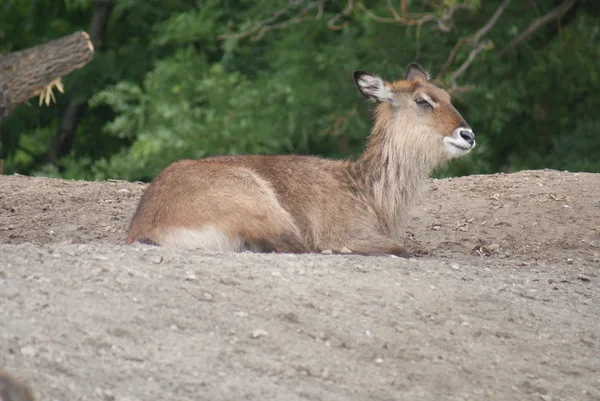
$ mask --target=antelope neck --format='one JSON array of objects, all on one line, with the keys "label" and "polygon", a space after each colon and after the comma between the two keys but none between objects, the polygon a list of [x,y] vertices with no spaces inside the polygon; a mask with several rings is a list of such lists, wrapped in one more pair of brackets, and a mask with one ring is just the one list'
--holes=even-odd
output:
[{"label": "antelope neck", "polygon": [[351,172],[365,199],[372,207],[379,219],[383,230],[394,238],[401,238],[406,213],[420,193],[424,183],[430,172],[437,164],[437,157],[435,143],[430,143],[432,135],[427,135],[426,130],[417,126],[414,122],[399,118],[391,118],[387,115],[383,115],[379,106],[375,124],[367,142],[365,151],[361,158],[352,165]]}]

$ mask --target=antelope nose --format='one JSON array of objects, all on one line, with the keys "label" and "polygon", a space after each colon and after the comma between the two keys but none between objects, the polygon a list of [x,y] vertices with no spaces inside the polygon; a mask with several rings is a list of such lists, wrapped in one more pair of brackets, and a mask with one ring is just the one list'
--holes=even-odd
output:
[{"label": "antelope nose", "polygon": [[460,136],[471,145],[473,145],[475,141],[474,139],[475,137],[474,133],[470,130],[461,130],[460,132]]}]

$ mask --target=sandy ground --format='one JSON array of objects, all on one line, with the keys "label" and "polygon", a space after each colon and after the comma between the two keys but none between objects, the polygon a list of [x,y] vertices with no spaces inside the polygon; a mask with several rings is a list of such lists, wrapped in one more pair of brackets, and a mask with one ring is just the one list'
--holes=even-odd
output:
[{"label": "sandy ground", "polygon": [[0,368],[30,384],[38,400],[511,400],[600,400],[600,174],[528,171],[509,175],[474,176],[432,181],[407,230],[408,243],[423,255],[412,259],[333,255],[209,254],[139,245],[123,246],[126,228],[145,185],[118,181],[88,182],[0,175]]}]

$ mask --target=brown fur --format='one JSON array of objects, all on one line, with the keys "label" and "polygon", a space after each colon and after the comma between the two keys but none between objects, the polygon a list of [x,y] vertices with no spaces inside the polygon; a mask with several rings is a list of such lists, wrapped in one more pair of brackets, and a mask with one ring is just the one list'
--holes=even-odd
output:
[{"label": "brown fur", "polygon": [[[169,166],[155,178],[142,198],[129,230],[128,242],[144,241],[158,244],[212,250],[243,250],[289,252],[349,251],[368,254],[376,253],[407,254],[401,243],[402,226],[406,213],[432,169],[450,158],[442,143],[442,138],[451,134],[459,127],[469,127],[451,104],[447,93],[427,82],[421,70],[411,73],[409,66],[408,79],[386,84],[386,94],[392,93],[393,100],[382,102],[377,108],[374,126],[362,157],[357,162],[341,161],[294,155],[270,156],[255,155],[214,157],[201,160],[183,160]],[[413,95],[423,92],[439,105],[429,111],[414,105]],[[366,98],[373,97],[369,89],[358,87]]]}]

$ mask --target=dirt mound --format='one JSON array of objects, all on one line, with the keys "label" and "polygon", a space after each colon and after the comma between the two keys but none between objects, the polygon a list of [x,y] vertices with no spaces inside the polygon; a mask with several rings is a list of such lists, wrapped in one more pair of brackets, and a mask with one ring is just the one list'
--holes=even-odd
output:
[{"label": "dirt mound", "polygon": [[38,399],[163,400],[443,400],[600,400],[600,294],[600,174],[529,171],[509,175],[474,176],[430,182],[428,192],[407,229],[408,242],[426,256],[411,259],[325,255],[209,254],[139,245],[123,246],[126,229],[145,184],[118,181],[88,182],[0,175],[0,368],[31,384]]}]

